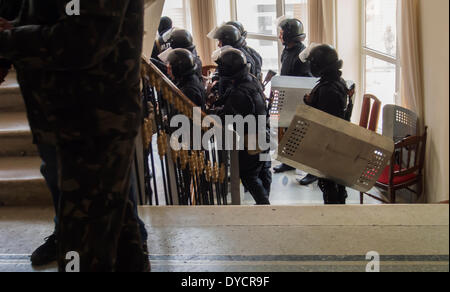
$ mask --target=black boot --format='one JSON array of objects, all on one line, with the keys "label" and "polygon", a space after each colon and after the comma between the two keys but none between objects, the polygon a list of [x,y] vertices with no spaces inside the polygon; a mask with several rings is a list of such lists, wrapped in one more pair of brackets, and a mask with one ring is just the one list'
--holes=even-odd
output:
[{"label": "black boot", "polygon": [[47,265],[57,260],[57,245],[56,236],[57,235],[53,234],[52,235],[45,239],[45,243],[34,251],[32,255],[30,260],[31,260],[32,265],[37,267]]},{"label": "black boot", "polygon": [[274,172],[277,173],[283,173],[288,171],[292,171],[296,169],[292,167],[285,164],[282,164],[274,168]]},{"label": "black boot", "polygon": [[344,186],[338,186],[339,201],[341,205],[345,205],[346,203],[347,197],[348,199],[348,194],[346,190],[346,187]]},{"label": "black boot", "polygon": [[145,244],[143,244],[144,257],[143,272],[146,273],[150,273],[151,271],[150,255],[149,256],[148,246],[146,242]]},{"label": "black boot", "polygon": [[314,183],[319,179],[315,176],[310,174],[309,173],[306,177],[299,181],[300,185],[305,186],[306,186],[310,185]]}]

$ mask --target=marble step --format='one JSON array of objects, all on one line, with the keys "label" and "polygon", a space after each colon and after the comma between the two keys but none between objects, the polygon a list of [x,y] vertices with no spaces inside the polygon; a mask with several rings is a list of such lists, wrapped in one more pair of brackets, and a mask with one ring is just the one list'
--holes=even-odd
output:
[{"label": "marble step", "polygon": [[38,155],[37,148],[32,142],[32,137],[27,118],[25,112],[2,112],[0,115],[0,156],[34,156]]},{"label": "marble step", "polygon": [[[365,255],[380,254],[380,272],[449,272],[449,205],[381,205],[377,206],[296,206],[188,207],[144,207],[139,209],[140,216],[145,223],[149,234],[148,244],[153,271],[160,272],[365,272],[371,261]],[[22,207],[0,208],[0,272],[36,271],[30,265],[29,256],[54,229],[54,212],[53,208]],[[55,271],[55,265],[41,269],[40,271]]]},{"label": "marble step", "polygon": [[0,157],[0,206],[46,206],[51,204],[51,197],[47,187],[45,181],[40,172],[40,168],[41,162],[40,158],[36,156],[37,157]]},{"label": "marble step", "polygon": [[9,76],[5,83],[0,86],[0,112],[6,112],[4,111],[13,112],[18,112],[25,111],[25,106],[18,83]]}]

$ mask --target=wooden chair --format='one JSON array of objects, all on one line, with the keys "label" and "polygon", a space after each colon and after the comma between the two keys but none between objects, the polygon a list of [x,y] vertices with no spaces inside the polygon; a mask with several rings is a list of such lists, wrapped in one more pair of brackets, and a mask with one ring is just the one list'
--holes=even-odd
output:
[{"label": "wooden chair", "polygon": [[382,104],[380,100],[375,96],[370,94],[366,94],[363,100],[363,104],[361,113],[360,126],[371,131],[376,132],[378,127],[379,120],[381,112],[381,108]]},{"label": "wooden chair", "polygon": [[[394,153],[389,166],[388,165],[375,186],[375,187],[387,192],[389,195],[389,201],[383,199],[373,195],[361,193],[361,203],[363,205],[364,195],[367,195],[372,198],[387,204],[391,203],[396,204],[396,192],[402,189],[406,189],[416,194],[420,197],[423,192],[423,172],[426,149],[427,137],[427,127],[423,136],[413,136],[405,138],[396,144]],[[417,185],[417,191],[411,189],[411,187]]]}]

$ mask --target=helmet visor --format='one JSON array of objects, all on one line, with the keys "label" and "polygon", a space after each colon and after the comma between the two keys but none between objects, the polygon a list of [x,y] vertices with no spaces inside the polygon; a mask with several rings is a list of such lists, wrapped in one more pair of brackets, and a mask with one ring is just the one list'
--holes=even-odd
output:
[{"label": "helmet visor", "polygon": [[274,21],[274,25],[276,25],[276,27],[280,27],[281,24],[284,20],[289,19],[285,16],[285,15],[278,18]]},{"label": "helmet visor", "polygon": [[171,28],[171,29],[164,33],[161,37],[163,41],[163,42],[167,43],[170,39],[172,35],[172,33],[177,29],[175,28]]},{"label": "helmet visor", "polygon": [[219,29],[224,25],[227,23],[223,22],[222,24],[216,27],[210,32],[207,35],[208,38],[211,39],[216,40],[217,38],[216,34]]},{"label": "helmet visor", "polygon": [[174,50],[171,48],[170,48],[166,50],[165,51],[158,55],[158,57],[162,62],[167,63],[168,61],[169,56]]},{"label": "helmet visor", "polygon": [[305,63],[307,62],[310,55],[313,49],[320,45],[320,44],[315,43],[311,43],[307,48],[300,53],[299,58],[303,63]]},{"label": "helmet visor", "polygon": [[234,48],[230,46],[225,46],[221,48],[220,48],[213,52],[212,56],[211,57],[214,62],[217,62],[220,58],[221,57],[223,52],[229,49],[230,49]]}]

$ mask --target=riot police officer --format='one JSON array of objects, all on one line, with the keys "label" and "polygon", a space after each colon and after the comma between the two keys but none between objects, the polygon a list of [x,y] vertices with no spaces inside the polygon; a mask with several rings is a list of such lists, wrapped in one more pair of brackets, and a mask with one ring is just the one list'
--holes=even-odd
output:
[{"label": "riot police officer", "polygon": [[[338,55],[335,49],[328,45],[321,45],[314,48],[309,55],[308,60],[311,66],[311,71],[314,76],[321,78],[318,84],[313,90],[310,95],[305,97],[305,103],[315,108],[337,117],[345,119],[348,99],[348,89],[345,81],[341,78],[342,74],[341,70],[343,65],[343,61],[338,59]],[[345,204],[347,196],[346,188],[332,181],[324,179],[319,179],[319,186],[323,194],[325,204]]]},{"label": "riot police officer", "polygon": [[151,57],[152,58],[158,60],[159,60],[158,55],[167,50],[170,46],[168,39],[163,38],[165,37],[163,36],[173,28],[173,24],[172,20],[168,17],[165,16],[160,19],[160,23],[158,29],[158,36],[155,42]]},{"label": "riot police officer", "polygon": [[213,36],[213,38],[219,40],[219,47],[230,46],[241,51],[246,58],[247,62],[250,66],[250,73],[255,76],[259,76],[257,75],[260,74],[261,68],[258,68],[254,59],[243,46],[244,44],[242,36],[238,28],[232,25],[223,25],[217,30]]},{"label": "riot police officer", "polygon": [[241,34],[241,38],[240,42],[242,42],[242,47],[251,55],[255,62],[257,73],[256,77],[260,80],[262,80],[262,70],[263,60],[260,54],[254,49],[248,46],[246,41],[247,35],[248,34],[241,22],[235,21],[231,21],[226,23],[227,25],[231,25],[235,27],[239,30]]},{"label": "riot police officer", "polygon": [[[231,25],[223,25],[215,31],[213,35],[208,36],[219,41],[219,48],[227,47],[231,47],[236,49],[242,52],[250,69],[249,68],[249,73],[256,77],[258,74],[259,70],[257,68],[256,63],[252,56],[245,50],[243,46],[242,37],[240,31],[235,26]],[[214,102],[214,107],[220,107],[224,105],[224,101],[223,96],[225,92],[229,85],[230,80],[221,77],[216,73],[213,77],[213,81],[218,81],[218,84],[213,87],[211,91],[215,92],[218,97],[215,103]],[[262,82],[258,81],[255,77],[255,82]]]},{"label": "riot police officer", "polygon": [[170,35],[169,41],[170,45],[170,48],[175,49],[186,49],[191,52],[194,58],[195,62],[197,66],[197,73],[201,80],[202,78],[202,66],[203,68],[202,62],[197,52],[196,47],[193,42],[193,38],[191,33],[184,29],[175,29]]},{"label": "riot police officer", "polygon": [[[303,62],[299,59],[299,55],[307,48],[303,43],[306,38],[303,23],[297,19],[284,19],[279,23],[280,33],[279,38],[285,47],[282,53],[281,60],[282,65],[281,70],[281,76],[311,77],[312,76],[308,62]],[[305,185],[309,185],[317,180],[316,176],[308,175],[300,181],[300,184]],[[294,170],[293,168],[285,164],[281,164],[273,170],[278,173]]]},{"label": "riot police officer", "polygon": [[282,53],[281,60],[282,66],[280,75],[283,76],[312,77],[308,63],[302,62],[298,57],[302,51],[306,49],[306,47],[303,43],[306,38],[303,24],[300,20],[296,19],[286,19],[281,21],[279,26],[280,28],[280,33],[279,37],[282,43],[285,47]]},{"label": "riot police officer", "polygon": [[[257,117],[263,115],[267,117],[267,109],[261,84],[249,72],[249,67],[245,55],[242,51],[231,48],[227,48],[222,51],[217,61],[220,76],[230,81],[229,85],[224,96],[224,114],[229,115],[240,115],[245,117],[251,115]],[[239,151],[239,167],[241,180],[258,205],[270,205],[269,199],[272,180],[271,171],[271,162],[261,161],[258,154],[253,155],[247,150]],[[257,133],[250,133],[251,129],[247,129],[245,135],[251,135]]]},{"label": "riot police officer", "polygon": [[175,84],[191,101],[203,110],[205,109],[206,99],[206,93],[205,88],[200,78],[197,73],[197,66],[194,55],[186,49],[175,49],[168,55],[167,64],[167,70],[169,75],[175,83]]}]

